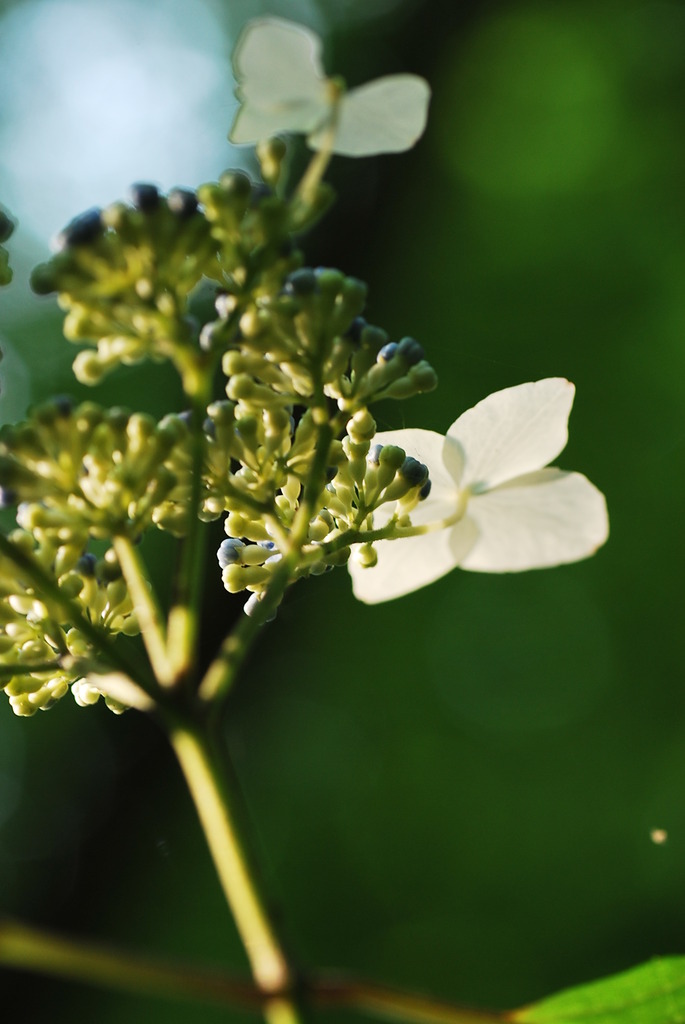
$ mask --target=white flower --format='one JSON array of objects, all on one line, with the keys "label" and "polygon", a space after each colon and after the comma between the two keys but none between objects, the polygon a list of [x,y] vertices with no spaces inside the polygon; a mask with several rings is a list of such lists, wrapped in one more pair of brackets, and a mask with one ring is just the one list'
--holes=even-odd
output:
[{"label": "white flower", "polygon": [[[551,378],[506,389],[493,394],[459,417],[444,436],[427,430],[411,429],[381,433],[374,439],[377,443],[398,445],[428,466],[432,483],[430,494],[411,514],[412,526],[446,521],[444,528],[418,536],[377,542],[378,564],[365,570],[353,557],[349,563],[355,596],[368,604],[394,599],[432,582],[457,567],[482,572],[513,572],[573,562],[590,556],[608,537],[608,519],[604,495],[582,475],[546,467],[568,443],[567,422],[576,389],[564,378]],[[374,513],[374,528],[384,527],[392,515],[392,504]]]},{"label": "white flower", "polygon": [[335,123],[335,140],[331,152],[352,157],[407,150],[419,138],[425,127],[430,90],[424,79],[410,73],[386,76],[340,96],[340,86],[326,77],[321,64],[321,39],[307,28],[278,18],[263,18],[249,22],[237,42],[233,59],[234,71],[238,84],[237,95],[241,103],[229,137],[234,143],[255,143],[281,132],[304,133],[311,148],[317,150],[326,146],[329,130]]}]

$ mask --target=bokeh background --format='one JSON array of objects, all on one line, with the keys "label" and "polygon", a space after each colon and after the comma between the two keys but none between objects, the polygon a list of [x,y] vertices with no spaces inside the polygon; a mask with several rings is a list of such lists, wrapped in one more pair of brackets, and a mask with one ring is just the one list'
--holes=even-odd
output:
[{"label": "bokeh background", "polygon": [[[307,242],[311,264],[335,265],[370,282],[369,318],[397,338],[409,333],[422,341],[442,380],[439,392],[377,410],[381,427],[418,425],[442,431],[464,410],[495,389],[551,375],[565,375],[578,385],[569,444],[559,464],[584,472],[607,493],[612,522],[611,543],[591,561],[550,572],[496,578],[458,572],[399,602],[368,609],[355,603],[343,570],[295,589],[251,661],[228,712],[226,736],[254,818],[264,869],[297,953],[305,963],[337,967],[476,1006],[508,1008],[661,954],[685,952],[685,696],[683,661],[683,575],[685,568],[685,7],[682,3],[554,2],[445,3],[434,0],[145,0],[1,0],[0,5],[0,198],[21,221],[11,245],[16,283],[0,295],[2,420],[21,418],[29,403],[58,391],[79,396],[55,303],[31,297],[26,280],[30,266],[46,257],[49,238],[80,210],[121,197],[132,180],[151,180],[166,188],[212,180],[227,166],[252,166],[249,149],[232,149],[225,139],[235,106],[229,56],[242,23],[267,12],[302,21],[326,36],[327,66],[357,85],[381,73],[409,70],[426,75],[435,90],[428,132],[413,152],[402,156],[333,162],[339,204]],[[0,910],[74,934],[243,970],[244,961],[178,770],[154,726],[135,712],[117,719],[101,707],[83,711],[68,701],[25,722],[0,705]],[[0,977],[4,1021],[204,1022],[244,1019],[209,1007],[138,999],[5,972]],[[150,367],[122,373],[100,388],[97,397],[160,413],[180,403],[173,377]],[[207,645],[237,613],[209,566]],[[650,840],[654,828],[668,830],[666,844]]]}]

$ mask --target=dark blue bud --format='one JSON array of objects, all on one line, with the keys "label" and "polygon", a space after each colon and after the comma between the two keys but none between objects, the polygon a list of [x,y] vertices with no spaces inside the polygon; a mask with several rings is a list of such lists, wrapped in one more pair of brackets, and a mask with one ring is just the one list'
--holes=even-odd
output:
[{"label": "dark blue bud", "polygon": [[283,290],[285,294],[301,297],[309,296],[317,290],[317,280],[315,272],[309,268],[303,268],[293,272],[287,277]]},{"label": "dark blue bud", "polygon": [[91,208],[70,221],[59,233],[54,240],[53,246],[57,252],[70,247],[90,244],[101,234],[103,227],[100,208]]},{"label": "dark blue bud", "polygon": [[205,435],[213,439],[216,437],[216,426],[214,422],[211,418],[207,417],[203,423],[203,431]]},{"label": "dark blue bud", "polygon": [[134,183],[129,190],[129,194],[132,204],[141,212],[146,213],[150,213],[156,210],[160,204],[160,197],[158,188],[154,185],[149,183]]},{"label": "dark blue bud", "polygon": [[0,509],[8,508],[16,504],[18,496],[16,491],[12,488],[0,486]]},{"label": "dark blue bud", "polygon": [[273,189],[263,183],[257,183],[252,188],[250,199],[251,206],[257,206],[263,200],[273,196]]},{"label": "dark blue bud", "polygon": [[240,552],[244,546],[243,542],[235,538],[226,538],[220,545],[217,551],[217,558],[219,565],[222,569],[231,564],[239,563],[240,559]]},{"label": "dark blue bud", "polygon": [[167,203],[171,212],[180,219],[185,219],[190,217],[198,210],[198,200],[196,194],[191,190],[183,188],[175,188],[170,190],[167,196]]},{"label": "dark blue bud", "polygon": [[425,484],[429,472],[427,467],[419,461],[411,457],[407,457],[400,468],[399,473],[405,481],[407,481],[412,487]]},{"label": "dark blue bud", "polygon": [[382,444],[378,443],[370,447],[367,457],[367,462],[373,465],[379,465],[380,461],[380,454],[383,448]]},{"label": "dark blue bud", "polygon": [[387,363],[393,359],[398,350],[398,344],[394,342],[391,342],[384,345],[379,351],[377,355],[377,363]]},{"label": "dark blue bud", "polygon": [[80,557],[76,565],[76,569],[82,576],[91,577],[95,576],[96,571],[97,557],[92,553],[88,552]]},{"label": "dark blue bud", "polygon": [[352,322],[347,329],[344,335],[346,338],[356,344],[360,343],[362,332],[367,325],[367,322],[364,317],[358,316]]},{"label": "dark blue bud", "polygon": [[177,414],[178,419],[189,427],[191,427],[192,423],[193,415],[192,410],[184,410]]},{"label": "dark blue bud", "polygon": [[13,221],[0,207],[0,243],[6,242],[12,234],[15,226]]},{"label": "dark blue bud", "polygon": [[419,492],[419,500],[423,500],[427,498],[430,493],[432,486],[432,481],[428,478]]},{"label": "dark blue bud", "polygon": [[66,395],[60,395],[52,398],[52,403],[58,415],[67,419],[71,414],[73,407],[72,399]]},{"label": "dark blue bud", "polygon": [[257,544],[267,550],[274,550],[275,546],[275,542],[270,540],[266,541],[261,541]]},{"label": "dark blue bud", "polygon": [[420,344],[414,339],[410,337],[405,337],[398,343],[397,350],[398,354],[402,356],[410,366],[418,363],[425,358],[424,350]]}]

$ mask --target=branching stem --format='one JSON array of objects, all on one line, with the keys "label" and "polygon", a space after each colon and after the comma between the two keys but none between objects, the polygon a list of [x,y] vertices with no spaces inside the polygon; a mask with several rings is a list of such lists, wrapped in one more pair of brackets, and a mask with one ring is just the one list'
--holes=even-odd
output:
[{"label": "branching stem", "polygon": [[[131,993],[169,999],[182,998],[201,1002],[261,1011],[270,1001],[273,1009],[277,1001],[287,1005],[287,998],[267,995],[257,985],[239,979],[222,971],[205,969],[183,963],[149,957],[128,951],[75,940],[6,919],[0,919],[0,963],[4,967],[34,972]],[[516,1011],[502,1013],[472,1010],[421,995],[345,976],[319,974],[304,980],[301,986],[303,997],[314,1007],[354,1010],[378,1019],[404,1024],[507,1024],[516,1018]]]}]

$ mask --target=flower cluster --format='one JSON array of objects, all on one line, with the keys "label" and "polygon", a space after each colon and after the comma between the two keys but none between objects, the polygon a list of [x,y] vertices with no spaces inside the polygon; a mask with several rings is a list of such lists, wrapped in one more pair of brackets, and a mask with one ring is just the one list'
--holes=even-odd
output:
[{"label": "flower cluster", "polygon": [[[58,540],[39,542],[31,532],[19,529],[12,532],[8,538],[33,566],[37,565],[55,585],[51,593],[37,585],[35,574],[0,556],[0,669],[15,668],[14,674],[3,673],[3,688],[16,715],[27,716],[50,707],[71,688],[75,701],[84,706],[95,703],[103,694],[89,672],[99,653],[93,642],[77,625],[83,615],[107,636],[119,634],[134,635],[139,631],[138,621],[113,551],[109,549],[101,559],[89,554],[78,556],[69,544],[60,544]],[[125,709],[121,703],[106,696],[107,705],[116,713]]]},{"label": "flower cluster", "polygon": [[187,424],[179,417],[168,416],[159,424],[149,416],[116,407],[107,410],[89,401],[73,408],[69,399],[57,399],[35,408],[29,421],[0,429],[0,492],[4,506],[18,504],[17,522],[40,541],[68,546],[78,558],[90,539],[108,540],[121,534],[135,541],[152,522],[178,535],[183,533],[183,516],[178,516],[179,505],[187,517],[187,489],[183,451],[188,435]]},{"label": "flower cluster", "polygon": [[[132,186],[130,201],[87,212],[71,222],[57,238],[54,258],[34,271],[33,286],[41,294],[57,291],[69,340],[84,345],[73,365],[78,380],[93,385],[121,364],[168,360],[179,373],[189,410],[155,420],[146,414],[59,399],[35,408],[25,422],[0,429],[0,505],[17,509],[15,529],[0,541],[0,676],[15,711],[23,715],[49,706],[70,688],[79,704],[93,703],[104,692],[148,697],[151,674],[160,689],[188,680],[195,654],[183,649],[195,634],[200,523],[223,517],[226,536],[216,555],[226,591],[247,594],[244,611],[260,622],[272,616],[290,583],[349,562],[356,596],[369,603],[396,598],[458,567],[484,571],[515,571],[577,560],[590,554],[608,535],[604,498],[582,475],[546,468],[564,446],[574,387],[559,378],[527,384],[492,395],[457,420],[444,437],[422,429],[378,433],[370,405],[381,399],[403,399],[434,389],[438,380],[417,339],[393,339],[365,318],[366,286],[335,268],[307,266],[295,240],[332,199],[320,176],[331,153],[363,154],[407,148],[423,130],[429,90],[416,76],[393,76],[349,92],[322,72],[319,40],[309,31],[276,19],[261,19],[249,26],[236,49],[235,66],[241,105],[232,134],[236,142],[258,137],[263,182],[254,182],[243,172],[226,172],[215,182],[162,194],[152,183]],[[181,581],[167,623],[147,580],[138,544],[155,527],[182,540]],[[278,131],[302,131],[317,152],[299,187],[289,196],[283,182],[285,143],[268,136]],[[129,660],[113,654],[112,636],[142,633],[151,672],[129,671]],[[201,315],[211,288],[214,302],[210,318]],[[0,219],[0,243],[8,236],[12,222]]]}]

